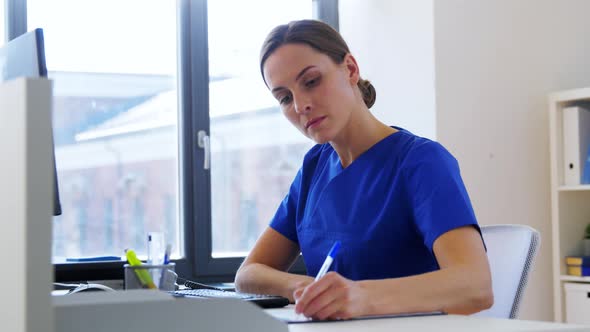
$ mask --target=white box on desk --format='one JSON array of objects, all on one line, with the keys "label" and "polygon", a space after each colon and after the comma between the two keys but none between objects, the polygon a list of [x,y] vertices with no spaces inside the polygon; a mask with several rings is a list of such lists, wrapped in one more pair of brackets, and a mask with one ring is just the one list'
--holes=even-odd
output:
[{"label": "white box on desk", "polygon": [[0,169],[0,211],[2,211],[2,233],[3,239],[0,243],[0,251],[6,258],[10,258],[10,267],[0,275],[0,282],[4,287],[0,302],[0,330],[14,332],[53,332],[53,313],[49,295],[52,289],[53,269],[51,264],[52,204],[52,131],[51,124],[52,82],[46,79],[31,79],[19,78],[14,80],[0,83],[0,151],[4,157]]},{"label": "white box on desk", "polygon": [[564,286],[565,290],[566,308],[566,323],[585,324],[590,324],[590,283],[565,283]]},{"label": "white box on desk", "polygon": [[177,298],[165,292],[150,290],[139,289],[126,291],[108,292],[91,292],[51,297],[55,314],[55,332],[222,332],[230,332],[234,331],[247,332],[288,332],[287,324],[275,318],[254,304],[243,300],[228,298],[207,299],[189,298]]}]

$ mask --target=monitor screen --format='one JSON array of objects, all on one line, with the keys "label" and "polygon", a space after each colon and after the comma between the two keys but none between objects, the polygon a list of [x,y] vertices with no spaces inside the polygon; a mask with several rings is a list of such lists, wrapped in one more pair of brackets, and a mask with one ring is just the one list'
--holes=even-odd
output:
[{"label": "monitor screen", "polygon": [[[35,29],[16,38],[8,42],[2,47],[0,47],[0,82],[20,77],[28,77],[32,78],[47,77],[47,69],[45,61],[43,29]],[[61,207],[59,195],[57,176],[54,156],[53,161],[54,183],[54,192],[53,215],[61,215]]]}]

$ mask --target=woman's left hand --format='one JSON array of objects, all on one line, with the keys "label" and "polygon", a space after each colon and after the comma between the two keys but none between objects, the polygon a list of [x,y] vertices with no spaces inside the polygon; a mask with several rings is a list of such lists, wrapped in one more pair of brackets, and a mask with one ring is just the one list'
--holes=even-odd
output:
[{"label": "woman's left hand", "polygon": [[347,319],[364,315],[369,303],[367,293],[360,283],[347,279],[335,272],[329,272],[319,280],[301,288],[296,289],[293,295],[296,301],[295,312],[317,320],[335,319]]}]

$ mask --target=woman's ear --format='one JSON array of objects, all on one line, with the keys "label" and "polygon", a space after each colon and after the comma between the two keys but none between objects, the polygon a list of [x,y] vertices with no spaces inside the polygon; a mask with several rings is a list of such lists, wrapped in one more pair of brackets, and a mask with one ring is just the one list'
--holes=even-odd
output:
[{"label": "woman's ear", "polygon": [[358,65],[355,58],[349,53],[344,57],[343,63],[347,70],[348,74],[349,82],[350,80],[351,85],[356,86],[360,78],[359,69]]}]

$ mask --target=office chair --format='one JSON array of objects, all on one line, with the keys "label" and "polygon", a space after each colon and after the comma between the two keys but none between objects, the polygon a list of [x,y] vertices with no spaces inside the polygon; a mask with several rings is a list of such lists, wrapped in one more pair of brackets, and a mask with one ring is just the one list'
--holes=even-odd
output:
[{"label": "office chair", "polygon": [[491,271],[494,303],[491,308],[475,314],[476,316],[517,319],[519,307],[533,262],[540,244],[540,233],[533,228],[523,225],[507,225],[490,225],[481,227],[482,235],[486,245],[488,259]]}]

